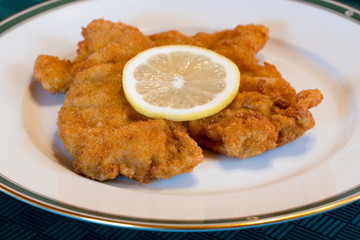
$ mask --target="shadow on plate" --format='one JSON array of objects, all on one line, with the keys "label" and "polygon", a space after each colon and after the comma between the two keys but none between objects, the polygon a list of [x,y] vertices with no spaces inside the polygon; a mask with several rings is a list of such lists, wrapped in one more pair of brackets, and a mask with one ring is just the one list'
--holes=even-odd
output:
[{"label": "shadow on plate", "polygon": [[64,101],[64,94],[52,94],[46,91],[41,85],[41,83],[37,81],[32,78],[31,82],[29,87],[31,96],[34,100],[37,103],[41,106],[45,106],[62,105]]},{"label": "shadow on plate", "polygon": [[75,173],[72,166],[72,162],[73,160],[71,156],[67,151],[61,141],[58,136],[58,132],[57,130],[53,137],[52,143],[52,147],[53,155],[57,162],[62,166],[71,171]]},{"label": "shadow on plate", "polygon": [[223,159],[218,161],[220,167],[226,170],[231,170],[240,168],[256,170],[263,169],[267,168],[273,164],[271,163],[277,159],[284,158],[295,157],[300,155],[310,150],[312,145],[313,145],[314,139],[309,136],[305,135],[292,142],[254,157],[247,159],[229,158]]},{"label": "shadow on plate", "polygon": [[169,179],[161,179],[155,180],[147,184],[141,183],[134,180],[132,180],[122,176],[120,176],[113,180],[105,182],[105,184],[116,187],[130,189],[139,189],[144,190],[159,191],[169,189],[182,189],[190,187],[195,185],[196,184],[196,180],[191,172],[187,174],[183,174],[174,176]]}]

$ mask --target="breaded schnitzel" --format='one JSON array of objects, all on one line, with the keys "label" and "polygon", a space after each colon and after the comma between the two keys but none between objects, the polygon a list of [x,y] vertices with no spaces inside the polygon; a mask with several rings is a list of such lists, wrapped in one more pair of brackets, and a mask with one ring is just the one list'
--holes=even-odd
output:
[{"label": "breaded schnitzel", "polygon": [[[91,22],[82,32],[84,39],[78,43],[78,55],[73,61],[60,59],[52,56],[40,55],[35,62],[34,71],[34,78],[42,83],[43,87],[51,93],[66,92],[65,100],[58,117],[59,137],[74,159],[73,163],[75,171],[90,178],[102,181],[114,178],[120,174],[142,182],[148,182],[154,179],[168,178],[177,174],[190,172],[203,158],[202,151],[198,144],[209,149],[232,157],[247,158],[258,155],[266,151],[288,143],[303,135],[305,131],[313,127],[315,123],[309,109],[318,105],[323,100],[320,90],[305,90],[298,93],[282,76],[275,67],[269,63],[259,64],[255,54],[266,44],[269,37],[268,29],[261,25],[240,25],[231,30],[226,30],[213,33],[200,32],[190,37],[175,30],[145,36],[136,28],[120,22],[116,23],[99,19]],[[223,55],[232,60],[241,71],[241,82],[239,92],[231,104],[221,111],[207,118],[190,121],[186,124],[158,119],[150,119],[138,113],[129,105],[122,90],[121,79],[123,66],[127,61],[138,53],[148,48],[172,44],[185,44],[198,46],[210,49]]]},{"label": "breaded schnitzel", "polygon": [[42,83],[43,88],[52,93],[65,92],[69,89],[73,79],[78,72],[99,64],[106,63],[124,63],[141,51],[156,45],[136,28],[122,23],[115,23],[101,19],[92,21],[87,27],[82,29],[83,40],[78,43],[77,56],[73,61],[67,60],[62,60],[55,56],[41,55],[37,57],[34,68],[34,78]]},{"label": "breaded schnitzel", "polygon": [[259,64],[255,54],[265,45],[268,38],[268,29],[260,25],[240,25],[232,30],[228,30],[212,33],[198,33],[192,37],[173,30],[166,32],[149,35],[156,45],[179,44],[190,44],[205,47],[226,56],[237,64],[241,73],[241,81],[238,95],[228,107],[213,116],[189,122],[188,127],[191,136],[201,145],[212,150],[232,157],[247,158],[258,155],[266,151],[288,143],[303,135],[306,131],[316,125],[309,109],[318,105],[322,100],[322,93],[318,90],[306,90],[297,94],[294,88],[285,80],[274,66],[268,63]]},{"label": "breaded schnitzel", "polygon": [[76,172],[90,178],[102,181],[116,178],[119,174],[144,183],[154,179],[168,178],[175,175],[189,172],[202,161],[203,157],[201,148],[188,134],[186,129],[182,124],[159,119],[149,119],[136,112],[128,103],[123,92],[121,82],[122,70],[126,61],[144,49],[155,46],[151,40],[135,28],[124,24],[101,20],[95,20],[83,29],[84,40],[79,43],[78,55],[74,61],[62,60],[52,56],[41,55],[37,58],[34,68],[34,78],[40,81],[45,89],[52,93],[61,92],[66,92],[65,101],[58,115],[59,136],[65,147],[74,159],[73,165]]},{"label": "breaded schnitzel", "polygon": [[190,138],[183,124],[159,119],[149,119],[137,113],[127,102],[122,90],[121,81],[121,64],[101,64],[78,73],[65,97],[64,103],[59,112],[58,124],[59,130],[59,136],[65,147],[74,159],[73,165],[76,172],[91,178],[102,181],[116,178],[119,174],[144,183],[154,179],[168,178],[178,174],[190,172],[203,158],[202,151],[194,140]]}]

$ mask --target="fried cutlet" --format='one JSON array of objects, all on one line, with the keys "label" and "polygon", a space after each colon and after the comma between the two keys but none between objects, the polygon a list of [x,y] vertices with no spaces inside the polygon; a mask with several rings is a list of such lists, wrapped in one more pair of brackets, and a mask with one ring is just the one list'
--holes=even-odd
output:
[{"label": "fried cutlet", "polygon": [[[315,122],[309,109],[316,106],[321,103],[323,97],[320,91],[316,89],[312,90],[305,90],[297,93],[290,83],[285,80],[275,66],[269,63],[260,64],[252,62],[252,59],[256,58],[256,53],[263,45],[263,41],[257,40],[246,42],[255,44],[247,48],[251,50],[252,57],[249,50],[244,57],[240,52],[235,52],[228,51],[228,56],[236,63],[240,70],[241,74],[241,79],[240,88],[237,96],[229,106],[216,115],[202,119],[189,122],[189,131],[191,136],[201,145],[214,151],[227,155],[245,159],[288,143],[303,135],[306,131],[314,127]],[[225,47],[218,45],[212,50],[222,53],[227,46],[227,42]],[[242,122],[234,126],[233,122]],[[245,115],[238,112],[245,112],[249,112]],[[259,112],[262,117],[256,117]]]},{"label": "fried cutlet", "polygon": [[[65,100],[58,117],[59,137],[74,159],[73,163],[75,171],[90,178],[102,181],[121,175],[143,182],[161,178],[168,178],[177,174],[190,172],[203,158],[201,149],[198,145],[231,157],[246,158],[252,157],[290,142],[301,136],[316,124],[309,109],[318,105],[323,100],[320,90],[303,90],[298,93],[282,76],[275,66],[269,63],[259,64],[255,54],[263,48],[269,37],[269,29],[262,25],[239,25],[232,29],[209,33],[202,32],[189,36],[175,30],[153,34],[146,36],[136,28],[120,22],[116,23],[100,19],[93,21],[81,31],[84,38],[78,45],[77,57],[73,60],[62,60],[57,57],[41,55],[37,58],[34,68],[34,78],[42,83],[43,87],[51,93],[66,92]],[[121,84],[122,68],[127,61],[138,53],[148,48],[172,44],[182,44],[199,46],[210,49],[229,58],[239,67],[241,74],[241,82],[239,92],[231,104],[215,115],[185,123],[168,121],[159,119],[150,119],[136,112],[129,104],[124,96]]]},{"label": "fried cutlet", "polygon": [[[198,143],[212,150],[229,156],[233,156],[245,159],[288,143],[303,135],[306,131],[314,127],[315,123],[314,119],[309,109],[314,107],[321,103],[323,97],[320,91],[316,89],[312,90],[304,90],[298,93],[295,90],[288,82],[284,80],[274,66],[268,63],[262,66],[258,65],[242,68],[239,66],[242,72],[240,87],[239,91],[236,97],[230,105],[216,115],[208,117],[204,119],[190,121],[188,125],[190,134]],[[239,118],[239,112],[250,111],[252,114],[252,118],[244,117],[240,114],[242,121]],[[237,121],[242,123],[235,126],[229,124]],[[255,118],[257,113],[261,113],[261,117]],[[233,138],[233,135],[244,137]],[[249,147],[244,148],[243,145],[249,145]]]},{"label": "fried cutlet", "polygon": [[96,65],[104,63],[112,63],[125,62],[140,52],[156,45],[137,28],[120,22],[116,23],[101,19],[97,19],[89,23],[86,27],[82,29],[82,35],[84,39],[78,43],[77,55],[75,59],[71,61],[66,59],[59,59],[58,57],[45,55],[39,55],[35,62],[33,74],[35,79],[41,82],[44,89],[52,93],[65,92],[69,89],[72,82],[77,73]]},{"label": "fried cutlet", "polygon": [[144,183],[154,179],[168,178],[178,174],[191,172],[193,168],[203,160],[202,150],[198,145],[188,134],[186,129],[182,123],[156,119],[149,119],[137,113],[125,99],[121,84],[121,64],[101,64],[77,74],[71,87],[65,97],[65,101],[59,112],[58,122],[59,136],[65,147],[74,159],[73,165],[76,172],[90,178],[102,181],[116,178],[119,174]]},{"label": "fried cutlet", "polygon": [[201,145],[216,152],[245,159],[259,154],[290,142],[303,135],[307,130],[312,128],[315,123],[309,109],[318,105],[322,100],[322,93],[318,90],[306,90],[297,94],[295,90],[282,76],[275,66],[269,63],[259,64],[255,54],[263,48],[269,37],[269,30],[265,26],[252,24],[248,25],[240,25],[231,30],[226,30],[213,33],[200,32],[191,37],[174,30],[155,34],[149,36],[157,46],[173,44],[187,44],[205,47],[225,56],[236,63],[241,73],[241,81],[238,95],[228,107],[215,115],[202,119],[190,121],[188,125],[190,135]]}]

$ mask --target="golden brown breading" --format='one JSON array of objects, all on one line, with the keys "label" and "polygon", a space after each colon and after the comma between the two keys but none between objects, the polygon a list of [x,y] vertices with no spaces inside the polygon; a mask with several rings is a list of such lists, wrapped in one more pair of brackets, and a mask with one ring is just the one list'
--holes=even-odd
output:
[{"label": "golden brown breading", "polygon": [[145,183],[155,179],[160,179],[169,178],[175,175],[190,172],[202,161],[202,150],[198,147],[197,143],[188,136],[184,127],[180,124],[175,127],[163,120],[159,120],[140,121],[117,128],[104,128],[100,127],[86,128],[78,128],[78,127],[62,129],[59,125],[59,135],[66,148],[70,153],[74,159],[73,165],[76,172],[96,180],[102,181],[115,178],[120,174],[129,178]]},{"label": "golden brown breading", "polygon": [[237,25],[234,29],[221,31],[213,33],[208,33],[202,32],[198,33],[193,36],[188,36],[175,30],[168,31],[149,35],[149,38],[158,46],[177,44],[193,45],[210,49],[219,53],[227,57],[236,63],[242,72],[242,68],[252,65],[257,64],[258,60],[256,59],[255,55],[265,44],[269,36],[269,29],[262,25],[247,24],[249,25]]},{"label": "golden brown breading", "polygon": [[216,152],[224,154],[231,157],[236,157],[244,159],[258,155],[266,151],[276,147],[277,133],[273,124],[264,116],[260,112],[254,111],[245,108],[241,108],[236,110],[230,109],[226,109],[215,115],[203,119],[191,121],[189,123],[189,130],[192,137],[201,145]]},{"label": "golden brown breading", "polygon": [[269,35],[269,29],[263,25],[251,24],[245,25],[237,25],[234,29],[230,29],[211,33],[200,32],[191,37],[205,47],[214,50],[223,47],[223,45],[230,47],[230,45],[236,45],[240,44],[252,52],[258,52],[265,44],[268,39]]},{"label": "golden brown breading", "polygon": [[190,134],[198,143],[212,150],[232,157],[236,157],[244,159],[258,155],[277,146],[278,133],[275,127],[267,117],[272,111],[274,104],[272,100],[267,96],[254,92],[244,92],[238,94],[234,100],[227,108],[212,116],[198,120],[190,121],[188,125]]},{"label": "golden brown breading", "polygon": [[82,29],[82,33],[84,40],[79,43],[78,50],[78,55],[74,62],[80,62],[85,60],[90,55],[105,47],[111,43],[117,43],[127,48],[135,49],[139,46],[139,51],[134,51],[137,53],[142,50],[144,45],[148,45],[149,47],[154,46],[153,42],[142,33],[140,31],[138,28],[119,22],[116,23],[102,19],[96,19],[89,23],[86,27]]},{"label": "golden brown breading", "polygon": [[265,95],[270,97],[274,101],[275,105],[279,107],[284,109],[294,104],[296,93],[295,89],[287,82],[282,78],[276,78],[254,77],[248,77],[244,76],[241,80],[241,84],[240,91],[248,91],[257,92]]},{"label": "golden brown breading", "polygon": [[41,55],[36,59],[34,67],[34,79],[40,81],[44,89],[52,93],[61,92],[66,92],[69,88],[75,75],[79,72],[96,65],[106,63],[123,63],[123,64],[138,53],[148,48],[156,46],[153,42],[136,28],[120,22],[116,23],[100,19],[91,22],[81,31],[84,38],[79,44],[78,53],[77,57],[73,61],[67,60],[61,60],[56,57]]},{"label": "golden brown breading", "polygon": [[[72,61],[41,55],[37,58],[34,68],[34,78],[40,81],[45,89],[53,93],[66,92],[65,100],[58,117],[59,136],[65,147],[74,159],[73,163],[75,171],[90,178],[102,181],[114,178],[120,174],[141,182],[148,182],[154,179],[168,178],[175,175],[189,172],[203,160],[202,151],[197,143],[209,149],[232,157],[249,158],[290,142],[303,135],[306,131],[314,126],[315,122],[309,109],[318,105],[323,97],[319,90],[303,90],[298,93],[282,76],[275,66],[268,63],[259,64],[256,54],[265,44],[269,37],[269,30],[264,25],[237,25],[234,29],[209,33],[201,32],[190,37],[175,30],[145,36],[136,27],[99,19],[91,22],[82,30],[83,40],[78,43],[77,57]],[[150,119],[136,112],[127,101],[124,95],[121,83],[122,69],[128,60],[145,49],[170,44],[178,44],[193,45],[208,48],[231,59],[239,67],[241,75],[239,92],[231,104],[217,114],[201,119],[188,122],[186,130],[183,123],[156,119]]]},{"label": "golden brown breading", "polygon": [[[314,120],[308,109],[315,106],[321,102],[322,96],[319,90],[310,90],[297,94],[294,88],[283,78],[274,65],[265,62],[263,65],[258,64],[256,54],[265,44],[269,36],[267,27],[259,25],[239,25],[235,29],[222,31],[211,34],[207,33],[198,33],[192,37],[195,41],[233,60],[239,68],[241,73],[241,81],[239,93],[232,103],[225,109],[216,115],[203,119],[189,122],[189,131],[191,136],[202,145],[212,150],[231,156],[236,156],[240,158],[247,158],[292,141],[304,134],[304,132],[314,126]],[[245,115],[238,113],[251,110],[251,120],[245,121],[247,127],[241,128],[240,119]],[[244,139],[251,143],[244,148]],[[260,113],[262,117],[255,118]],[[262,144],[257,145],[258,141]]]},{"label": "golden brown breading", "polygon": [[154,42],[156,46],[173,45],[173,44],[184,45],[193,45],[202,47],[203,45],[202,44],[198,44],[191,36],[188,36],[178,31],[174,30],[158,33],[156,33],[148,36]]},{"label": "golden brown breading", "polygon": [[[281,98],[286,100],[287,104],[283,103],[279,104],[277,95],[281,95],[284,86],[274,86],[277,81],[272,81],[268,84],[263,84],[261,91],[239,92],[233,102],[223,110],[216,114],[203,119],[190,121],[188,125],[190,134],[199,144],[214,151],[230,156],[235,156],[241,158],[246,158],[257,155],[263,152],[288,143],[303,135],[306,131],[314,127],[315,122],[309,109],[318,105],[322,100],[322,93],[318,90],[305,90],[293,95],[288,95],[291,99]],[[279,85],[285,82],[279,80]],[[242,114],[246,111],[247,115]],[[249,144],[245,146],[245,142]]]},{"label": "golden brown breading", "polygon": [[201,149],[194,140],[189,137],[183,124],[162,120],[149,120],[136,112],[125,99],[121,84],[121,64],[101,64],[83,71],[77,74],[71,87],[66,95],[64,103],[59,112],[58,124],[59,130],[59,136],[65,147],[74,159],[73,164],[75,171],[90,178],[102,181],[115,178],[120,174],[144,183],[154,179],[168,178],[178,174],[191,172],[193,168],[201,162],[203,157]]},{"label": "golden brown breading", "polygon": [[33,73],[35,79],[42,83],[43,88],[52,93],[65,92],[69,89],[72,82],[72,78],[71,69],[72,65],[71,61],[67,60],[61,60],[57,57],[50,56],[44,55],[39,55],[35,62]]},{"label": "golden brown breading", "polygon": [[247,66],[255,65],[259,62],[255,55],[260,49],[262,49],[268,39],[269,35],[269,29],[262,25],[247,24],[249,25],[239,25],[231,30],[226,30],[218,32],[212,33],[214,34],[199,33],[193,36],[193,38],[196,42],[200,43],[205,47],[210,49],[232,60],[239,68],[241,73]]},{"label": "golden brown breading", "polygon": [[279,136],[277,142],[278,146],[286,144],[296,139],[304,134],[308,130],[315,126],[315,121],[309,109],[316,106],[321,103],[323,97],[321,93],[317,88],[313,90],[305,90],[300,92],[296,94],[294,103],[290,106],[288,108],[282,109],[278,107],[274,107],[274,113],[268,117],[276,128]]}]

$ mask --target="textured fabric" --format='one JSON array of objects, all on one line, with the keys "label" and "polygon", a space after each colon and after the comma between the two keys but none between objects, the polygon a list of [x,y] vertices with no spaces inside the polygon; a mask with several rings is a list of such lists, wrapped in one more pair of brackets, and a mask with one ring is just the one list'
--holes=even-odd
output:
[{"label": "textured fabric", "polygon": [[238,230],[226,231],[198,232],[183,233],[177,232],[170,232],[146,231],[129,229],[114,227],[81,221],[58,215],[29,205],[13,198],[0,192],[0,239],[55,239],[59,240],[78,239],[100,239],[104,240],[125,239],[152,239],[156,240],[205,239],[261,239],[292,239],[296,240],[321,239],[360,239],[360,201],[345,206],[328,212],[297,220],[273,225]]},{"label": "textured fabric", "polygon": [[[331,211],[297,220],[283,223],[260,227],[229,231],[219,231],[190,233],[155,231],[144,231],[114,227],[81,221],[66,217],[46,211],[22,202],[12,197],[0,192],[0,239],[45,239],[55,239],[59,240],[66,239],[92,239],[96,240],[131,239],[165,239],[175,240],[184,239],[263,239],[301,239],[360,239],[360,200],[353,203]],[[43,2],[43,0],[0,0],[0,20],[1,20],[33,5]],[[360,9],[360,0],[342,0],[341,2]]]},{"label": "textured fabric", "polygon": [[46,1],[42,0],[0,0],[0,21],[7,17],[12,15],[20,11],[32,6]]},{"label": "textured fabric", "polygon": [[342,1],[337,1],[345,4],[346,4],[355,8],[356,8],[360,9],[360,1],[358,0],[340,0]]}]

